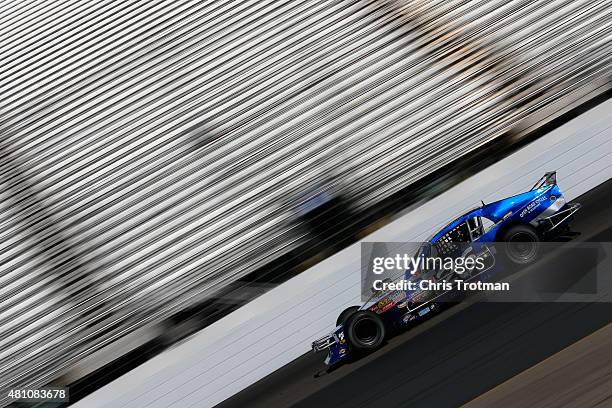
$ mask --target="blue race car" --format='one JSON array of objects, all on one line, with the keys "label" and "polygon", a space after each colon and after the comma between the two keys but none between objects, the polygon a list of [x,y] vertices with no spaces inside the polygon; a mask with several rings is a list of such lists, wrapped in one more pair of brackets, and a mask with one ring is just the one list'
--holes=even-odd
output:
[{"label": "blue race car", "polygon": [[[537,259],[541,241],[550,240],[568,231],[574,213],[579,210],[580,204],[566,202],[557,184],[555,172],[547,172],[529,191],[476,208],[453,220],[420,247],[416,257],[433,253],[439,256],[478,256],[495,263],[490,248],[494,242],[503,242],[500,256],[516,265],[529,265]],[[413,324],[428,317],[435,310],[442,308],[449,300],[438,301],[440,294],[435,291],[394,290],[376,292],[365,305],[349,307],[340,314],[332,333],[311,343],[314,352],[328,351],[325,363],[329,366],[335,365],[351,357],[373,351],[380,347],[391,332],[409,327]],[[422,278],[421,271],[405,272],[406,279]]]}]

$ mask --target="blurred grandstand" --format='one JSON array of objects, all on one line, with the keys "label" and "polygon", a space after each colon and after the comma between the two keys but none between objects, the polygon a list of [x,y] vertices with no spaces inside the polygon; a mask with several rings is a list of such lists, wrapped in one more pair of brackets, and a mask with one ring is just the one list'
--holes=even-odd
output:
[{"label": "blurred grandstand", "polygon": [[[2,48],[0,75],[0,220],[2,227],[0,246],[0,383],[6,387],[72,384],[75,395],[86,393],[163,348],[204,327],[270,288],[382,225],[410,205],[429,198],[538,135],[542,129],[583,103],[608,97],[612,60],[612,6],[609,1],[424,1],[168,1],[33,1],[0,4]],[[121,357],[123,369],[112,366]]]}]

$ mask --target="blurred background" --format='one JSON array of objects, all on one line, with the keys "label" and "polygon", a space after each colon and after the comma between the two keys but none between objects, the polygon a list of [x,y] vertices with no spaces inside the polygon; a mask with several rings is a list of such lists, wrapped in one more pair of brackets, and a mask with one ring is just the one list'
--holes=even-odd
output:
[{"label": "blurred background", "polygon": [[73,398],[81,398],[130,369],[362,237],[530,141],[582,109],[610,96],[612,56],[612,4],[606,0],[451,1],[445,0],[136,1],[34,0],[0,2],[0,319],[0,382],[2,388],[69,384]]}]

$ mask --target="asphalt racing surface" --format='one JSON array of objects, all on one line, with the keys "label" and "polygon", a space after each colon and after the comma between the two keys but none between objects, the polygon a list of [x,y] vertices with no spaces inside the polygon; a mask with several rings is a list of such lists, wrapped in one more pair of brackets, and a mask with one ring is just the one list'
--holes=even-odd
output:
[{"label": "asphalt racing surface", "polygon": [[466,404],[464,408],[515,407],[529,407],[538,406],[571,408],[596,407],[603,407],[612,405],[612,376],[610,372],[612,365],[612,323],[602,328],[491,390]]},{"label": "asphalt racing surface", "polygon": [[[308,353],[220,404],[218,408],[260,407],[455,407],[466,403],[612,322],[612,303],[477,303],[468,301],[450,308],[415,328],[392,339],[381,349],[371,355],[328,372],[324,371],[324,354]],[[575,241],[612,242],[612,179],[576,199],[584,206],[572,224],[572,229],[582,234]]]}]

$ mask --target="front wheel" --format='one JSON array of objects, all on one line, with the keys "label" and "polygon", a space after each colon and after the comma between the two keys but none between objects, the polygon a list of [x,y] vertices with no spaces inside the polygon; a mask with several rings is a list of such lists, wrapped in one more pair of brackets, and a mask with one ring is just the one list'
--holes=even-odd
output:
[{"label": "front wheel", "polygon": [[520,265],[527,265],[535,262],[540,250],[540,239],[535,229],[528,225],[515,225],[507,230],[503,236],[503,240],[505,243],[505,255],[511,262]]},{"label": "front wheel", "polygon": [[355,351],[370,352],[379,348],[383,343],[386,337],[386,330],[385,325],[379,315],[367,310],[361,310],[350,316],[346,322],[346,326],[344,331],[350,347]]}]

